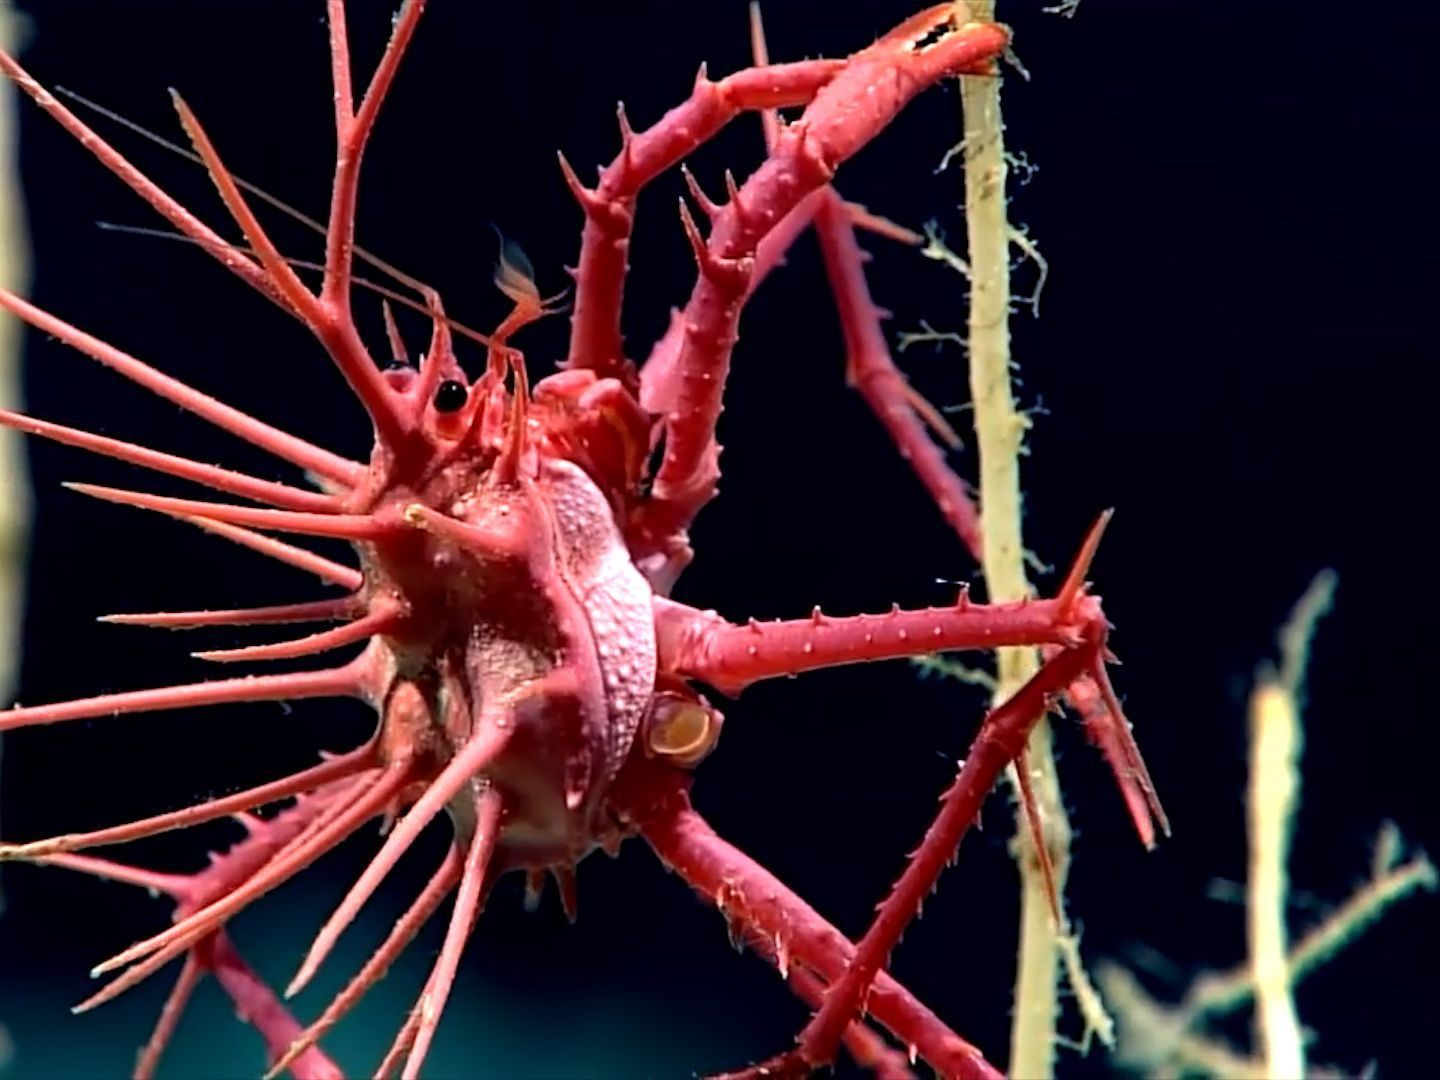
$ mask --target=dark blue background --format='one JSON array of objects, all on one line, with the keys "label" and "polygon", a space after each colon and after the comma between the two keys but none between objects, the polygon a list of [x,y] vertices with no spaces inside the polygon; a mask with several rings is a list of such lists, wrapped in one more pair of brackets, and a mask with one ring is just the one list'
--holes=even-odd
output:
[{"label": "dark blue background", "polygon": [[[1429,4],[1084,1],[1072,21],[1013,0],[1001,6],[1033,81],[1006,80],[1010,145],[1040,167],[1013,205],[1053,265],[1040,320],[1015,320],[1024,404],[1041,407],[1025,464],[1028,539],[1046,561],[1065,562],[1100,509],[1119,508],[1095,571],[1125,664],[1116,676],[1177,833],[1153,855],[1139,850],[1103,766],[1071,722],[1060,725],[1061,766],[1079,837],[1070,899],[1091,959],[1159,950],[1184,978],[1242,958],[1242,907],[1210,897],[1214,881],[1243,879],[1244,694],[1290,604],[1321,566],[1340,571],[1338,607],[1317,642],[1294,870],[1297,929],[1360,880],[1382,819],[1437,848],[1430,672],[1434,644],[1431,539],[1436,110],[1424,87],[1438,21]],[[526,249],[547,292],[565,286],[581,223],[553,161],[558,147],[586,174],[615,151],[614,101],[645,126],[687,93],[699,60],[719,75],[748,61],[744,3],[492,4],[434,0],[369,153],[360,214],[361,242],[441,288],[457,317],[488,326],[504,309],[490,283],[494,221]],[[939,602],[975,570],[842,376],[843,354],[817,254],[808,237],[747,311],[722,427],[724,492],[696,529],[697,560],[677,595],[737,619]],[[481,923],[432,1061],[435,1075],[678,1074],[736,1066],[784,1047],[806,1015],[761,960],[732,953],[720,920],[634,846],[581,868],[581,922],[520,911],[518,882],[501,887]],[[719,830],[784,878],[848,933],[858,934],[923,830],[984,707],[976,692],[920,678],[898,662],[760,686],[728,707],[724,744],[700,772],[695,799]],[[156,224],[148,210],[27,102],[20,130],[40,304],[236,405],[353,455],[367,448],[360,413],[302,330],[194,250],[96,231],[95,220]],[[166,134],[177,131],[163,88],[180,87],[236,171],[315,214],[327,202],[331,120],[321,4],[31,1],[30,69]],[[113,463],[33,443],[39,502],[21,693],[27,703],[205,677],[191,638],[94,624],[98,613],[267,602],[318,595],[302,577],[155,517],[97,505],[56,488],[62,478],[149,485]],[[372,720],[358,705],[310,704],[145,716],[22,732],[7,740],[1,789],[6,837],[26,838],[128,819],[266,778],[362,739]],[[9,911],[0,926],[0,1016],[16,1040],[15,1077],[120,1075],[147,1033],[166,987],[158,981],[83,1019],[65,1009],[90,992],[89,965],[164,924],[167,909],[128,889],[19,867],[5,873]],[[898,976],[999,1062],[1005,1058],[1015,912],[1009,815],[998,795],[894,961]],[[1411,903],[1299,992],[1319,1061],[1402,1076],[1432,1056],[1436,949],[1433,900]],[[52,342],[29,336],[26,391],[35,414],[279,477],[286,471]],[[958,95],[951,86],[929,93],[839,177],[844,193],[912,226],[934,217],[961,243],[959,176],[932,171],[958,134]],[[641,357],[694,274],[673,210],[681,182],[667,175],[641,203],[624,329]],[[373,845],[360,841],[236,921],[238,942],[278,982]],[[909,13],[908,3],[782,1],[765,5],[774,58],[846,54]],[[912,252],[873,238],[872,291],[900,329],[963,326],[963,282]],[[179,1033],[168,1075],[254,1076],[259,1048],[211,987]],[[350,1070],[372,1068],[438,944],[437,926],[330,1044]],[[384,891],[304,1007],[314,1010],[418,885],[421,859]],[[214,224],[224,217],[202,171],[119,132],[115,142]],[[760,159],[758,123],[746,118],[693,158],[696,175],[717,192],[725,166],[744,174]],[[901,359],[917,386],[942,406],[968,400],[962,355],[914,349]],[[227,826],[135,847],[148,864],[185,870],[235,834]],[[392,3],[351,5],[358,73],[380,54]],[[534,370],[563,351],[567,323],[556,318],[524,335]],[[283,249],[313,255],[320,245],[278,224]],[[368,333],[379,343],[377,309],[360,298]],[[1064,1054],[1066,1073],[1105,1068]]]}]

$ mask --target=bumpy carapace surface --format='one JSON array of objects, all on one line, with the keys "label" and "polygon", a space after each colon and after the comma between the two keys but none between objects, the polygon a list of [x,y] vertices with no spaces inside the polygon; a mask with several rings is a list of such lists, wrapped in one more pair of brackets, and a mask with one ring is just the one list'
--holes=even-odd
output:
[{"label": "bumpy carapace surface", "polygon": [[[378,365],[352,319],[354,220],[361,155],[425,4],[410,0],[397,15],[392,40],[358,105],[352,88],[343,0],[328,2],[338,148],[321,283],[315,290],[269,240],[245,191],[182,99],[175,102],[184,129],[246,240],[234,246],[173,200],[6,56],[4,72],[180,232],[312,331],[374,423],[371,460],[350,461],[225,405],[6,291],[0,306],[104,365],[303,471],[309,486],[278,483],[17,414],[0,414],[0,423],[222,491],[236,501],[179,498],[77,484],[95,497],[175,516],[342,587],[344,596],[262,608],[114,616],[111,621],[168,627],[336,622],[340,625],[273,644],[201,654],[220,663],[288,660],[359,646],[359,655],[335,666],[120,693],[0,713],[0,731],[88,718],[228,703],[327,697],[359,697],[380,715],[373,739],[297,774],[183,810],[88,833],[0,846],[0,858],[59,866],[155,889],[176,901],[174,924],[97,966],[118,976],[81,1007],[94,1007],[177,960],[182,971],[136,1073],[151,1075],[197,981],[212,973],[265,1041],[271,1069],[309,1078],[340,1075],[320,1042],[453,893],[449,926],[429,980],[377,1073],[417,1077],[442,1015],[466,941],[495,878],[510,870],[555,878],[570,909],[577,863],[636,835],[728,917],[738,937],[771,962],[817,1011],[793,1048],[759,1069],[799,1074],[832,1062],[842,1043],[859,1062],[887,1075],[907,1075],[916,1055],[947,1076],[996,1074],[982,1056],[884,971],[891,951],[1007,764],[1022,759],[1028,732],[1058,698],[1069,698],[1112,765],[1145,842],[1165,821],[1105,672],[1107,622],[1084,580],[1101,531],[1097,525],[1055,599],[993,605],[970,603],[873,615],[737,624],[668,599],[691,556],[689,526],[717,489],[716,423],[744,302],[803,229],[817,229],[845,330],[851,375],[966,546],[978,551],[977,513],[925,427],[944,425],[908,389],[892,362],[864,280],[855,228],[876,223],[836,195],[831,178],[918,94],[946,77],[991,73],[1009,38],[1002,26],[964,21],[949,4],[922,12],[846,59],[756,66],[714,82],[702,71],[689,98],[643,132],[621,122],[622,150],[590,189],[560,160],[584,216],[567,358],[533,388],[515,333],[552,311],[517,253],[503,255],[496,281],[515,306],[499,327],[483,336],[451,324],[436,293],[404,277],[393,297],[430,315],[433,337],[415,364],[391,324],[390,364]],[[866,936],[852,944],[765,870],[717,836],[688,804],[692,772],[719,739],[722,715],[699,687],[733,695],[756,681],[835,665],[999,645],[1040,645],[1048,659],[1032,682],[987,717],[932,826]],[[243,960],[225,929],[230,918],[373,821],[392,823],[373,860],[321,930],[285,995],[301,990],[390,870],[429,825],[447,817],[454,835],[447,857],[374,955],[314,1021],[305,1026]],[[709,230],[681,211],[699,272],[688,301],[642,365],[627,356],[619,331],[633,213],[642,187],[745,111],[765,118],[770,155],[719,204],[690,184]],[[231,816],[246,824],[247,836],[194,875],[163,874],[81,852]],[[345,539],[354,546],[356,566],[325,559],[272,533]],[[484,345],[484,367],[472,378],[456,358],[456,329]]]}]

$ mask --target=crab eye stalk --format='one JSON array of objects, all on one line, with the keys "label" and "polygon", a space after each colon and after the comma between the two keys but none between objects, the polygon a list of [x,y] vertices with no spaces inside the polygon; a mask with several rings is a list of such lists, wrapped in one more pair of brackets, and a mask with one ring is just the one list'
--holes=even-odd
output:
[{"label": "crab eye stalk", "polygon": [[706,702],[671,692],[662,692],[653,699],[646,726],[646,745],[652,755],[664,757],[683,767],[693,767],[706,757],[717,744],[723,721],[723,716]]},{"label": "crab eye stalk", "polygon": [[432,403],[438,413],[449,414],[457,412],[463,408],[468,401],[469,393],[464,384],[454,380],[444,380],[437,389]]}]

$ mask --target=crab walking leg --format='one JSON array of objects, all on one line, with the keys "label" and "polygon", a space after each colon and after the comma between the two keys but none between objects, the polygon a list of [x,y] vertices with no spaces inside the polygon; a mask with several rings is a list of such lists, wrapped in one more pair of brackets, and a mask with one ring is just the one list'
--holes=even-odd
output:
[{"label": "crab walking leg", "polygon": [[[872,1072],[881,1080],[912,1080],[915,1076],[906,1055],[892,1046],[863,1021],[857,1020],[848,1026],[844,1038],[844,1043],[851,1056],[860,1067]],[[823,1004],[827,984],[807,966],[792,962],[791,956],[778,954],[773,943],[758,935],[751,934],[745,943],[776,967],[796,995],[814,1010]]]},{"label": "crab walking leg", "polygon": [[761,69],[745,69],[718,81],[711,81],[701,69],[689,99],[669,111],[660,121],[639,133],[631,130],[621,110],[622,149],[592,190],[584,186],[561,154],[560,161],[568,183],[585,214],[581,250],[576,271],[576,293],[567,367],[593,369],[599,377],[616,376],[633,384],[633,374],[625,361],[620,326],[629,244],[637,195],[646,184],[703,144],[743,111],[806,104],[844,65],[844,61],[816,60]]},{"label": "crab walking leg", "polygon": [[342,991],[329,1004],[320,1017],[296,1037],[284,1054],[271,1067],[264,1080],[272,1080],[303,1052],[317,1042],[357,1004],[364,994],[383,977],[394,960],[401,955],[423,926],[460,881],[463,863],[460,848],[452,846],[444,861],[417,898],[396,923],[391,932]]},{"label": "crab walking leg", "polygon": [[165,931],[130,947],[94,968],[93,974],[103,974],[182,942],[190,944],[272,889],[286,881],[345,840],[367,822],[385,812],[416,777],[412,761],[403,758],[355,783],[356,792],[343,811],[311,837],[283,851],[237,888],[178,922]]},{"label": "crab walking leg", "polygon": [[825,193],[814,222],[839,315],[847,356],[847,381],[856,388],[889,433],[903,459],[908,461],[946,520],[978,562],[982,559],[979,511],[966,485],[949,465],[914,406],[914,393],[896,366],[880,325],[881,314],[871,299],[863,268],[865,256],[858,243],[848,209],[833,188]]},{"label": "crab walking leg", "polygon": [[864,937],[860,940],[845,974],[832,986],[820,1011],[812,1018],[799,1037],[798,1055],[808,1068],[819,1068],[832,1061],[846,1026],[864,1011],[865,998],[878,972],[882,971],[905,928],[918,916],[922,900],[932,892],[942,870],[953,860],[956,850],[1006,766],[1023,753],[1030,732],[1051,705],[1077,679],[1103,667],[1102,636],[1097,630],[1086,644],[1051,657],[1029,682],[987,716],[953,784],[942,798],[942,808]]},{"label": "crab walking leg", "polygon": [[427,1055],[454,982],[462,953],[477,920],[485,897],[490,862],[497,845],[504,802],[499,791],[491,786],[473,795],[474,830],[467,849],[455,904],[441,951],[419,1004],[420,1022],[402,1073],[402,1080],[418,1080],[419,1071]]},{"label": "crab walking leg", "polygon": [[348,487],[358,483],[365,475],[365,466],[341,457],[252,417],[161,372],[140,360],[52,315],[7,290],[0,288],[0,307],[22,319],[41,332],[54,337],[140,386],[241,439],[316,475]]},{"label": "crab walking leg", "polygon": [[946,5],[918,15],[853,57],[817,95],[802,117],[781,132],[768,159],[714,216],[709,240],[702,243],[692,222],[683,214],[701,272],[684,311],[684,344],[675,369],[677,391],[673,407],[666,414],[667,451],[654,483],[651,529],[683,532],[700,508],[713,496],[718,472],[715,429],[739,319],[753,277],[755,251],[760,240],[807,196],[829,182],[836,168],[877,136],[919,91],[947,76],[987,72],[1009,39],[1006,30],[994,24],[965,24],[926,44],[926,39],[952,19],[953,7]]},{"label": "crab walking leg", "polygon": [[[268,1060],[278,1057],[299,1033],[301,1027],[271,988],[247,964],[222,930],[198,944],[196,951],[235,1004],[237,1013],[253,1025],[265,1041]],[[343,1071],[316,1047],[312,1046],[290,1064],[290,1071],[297,1080],[343,1080]]]},{"label": "crab walking leg", "polygon": [[[248,835],[193,875],[162,874],[83,855],[58,854],[42,860],[46,864],[144,888],[177,901],[177,918],[238,887],[244,879],[324,818],[349,788],[346,781],[333,782],[300,796],[296,803],[266,821],[245,816]],[[141,1078],[153,1073],[189,999],[197,977],[212,972],[234,1002],[238,1015],[256,1028],[275,1057],[299,1028],[272,991],[255,976],[226,938],[217,948],[207,945],[225,932],[219,930],[188,951],[186,964],[165,1005],[152,1036],[139,1057],[134,1075]],[[332,1080],[342,1074],[318,1046],[295,1061],[291,1074],[302,1080]]]},{"label": "crab walking leg", "polygon": [[[732,921],[785,949],[791,961],[803,964],[832,984],[844,974],[855,952],[853,944],[761,865],[722,839],[689,804],[686,775],[651,767],[650,774],[641,778],[641,793],[631,795],[627,811],[642,835],[663,862]],[[987,1062],[980,1051],[952,1031],[890,976],[881,972],[868,1002],[870,1015],[945,1077],[983,1077],[997,1080],[1002,1074]]]},{"label": "crab walking leg", "polygon": [[733,625],[711,612],[701,612],[662,598],[654,601],[662,667],[680,676],[702,680],[727,693],[737,693],[756,681],[837,665],[922,655],[933,652],[1012,645],[1058,644],[1077,645],[1090,628],[1106,626],[1098,598],[1086,595],[1068,599],[1024,601],[990,605],[970,604],[964,595],[955,607],[906,610],[896,608],[887,614],[831,618],[817,610],[807,619]]}]

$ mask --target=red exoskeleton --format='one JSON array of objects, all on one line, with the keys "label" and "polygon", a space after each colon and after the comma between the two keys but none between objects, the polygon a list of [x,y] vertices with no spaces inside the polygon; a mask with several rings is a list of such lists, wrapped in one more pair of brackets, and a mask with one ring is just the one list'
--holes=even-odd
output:
[{"label": "red exoskeleton", "polygon": [[[572,910],[575,866],[589,853],[640,836],[817,1010],[793,1049],[759,1069],[799,1074],[833,1061],[842,1043],[859,1062],[887,1075],[906,1075],[915,1055],[946,1076],[995,1075],[995,1068],[885,972],[889,955],[1006,766],[1022,758],[1027,734],[1057,699],[1067,696],[1110,761],[1146,843],[1164,818],[1105,671],[1107,622],[1084,580],[1101,533],[1097,525],[1055,598],[992,606],[973,602],[871,615],[738,624],[668,599],[690,558],[689,527],[717,490],[717,426],[731,353],[746,300],[803,229],[817,229],[845,332],[850,374],[969,549],[980,546],[975,507],[925,429],[937,421],[894,368],[864,278],[855,227],[871,223],[830,186],[838,167],[877,136],[913,97],[946,77],[989,74],[1009,41],[1003,26],[965,21],[953,4],[924,11],[847,59],[756,66],[713,82],[702,70],[689,99],[642,132],[621,119],[622,150],[590,189],[560,160],[584,217],[568,352],[559,372],[532,384],[515,333],[552,310],[513,255],[496,275],[514,310],[486,336],[484,370],[472,379],[460,365],[439,296],[427,288],[403,299],[431,315],[433,336],[416,364],[391,324],[389,367],[378,366],[352,317],[355,210],[362,153],[425,4],[408,0],[368,89],[355,101],[342,0],[328,0],[338,150],[320,288],[314,290],[268,238],[246,195],[187,106],[176,97],[181,122],[247,242],[232,245],[155,185],[6,56],[0,67],[176,229],[306,326],[319,340],[372,420],[376,442],[369,462],[348,460],[236,410],[5,291],[0,306],[121,374],[305,472],[312,486],[286,485],[11,413],[1,423],[217,489],[240,501],[207,501],[79,485],[102,499],[170,514],[314,574],[346,595],[264,608],[114,616],[113,621],[168,627],[338,622],[338,626],[274,644],[202,654],[221,662],[289,660],[360,645],[359,655],[337,666],[106,695],[0,713],[0,730],[154,710],[319,697],[358,697],[380,714],[372,740],[294,775],[182,810],[98,831],[0,847],[0,858],[55,865],[156,889],[176,901],[175,923],[96,968],[121,973],[82,1007],[107,1001],[175,960],[184,966],[136,1072],[151,1075],[198,979],[213,973],[266,1042],[272,1069],[310,1078],[340,1074],[319,1043],[453,893],[441,955],[378,1073],[420,1074],[472,927],[497,876],[523,870],[537,892],[549,873]],[[733,695],[756,681],[835,665],[1001,645],[1040,645],[1048,657],[1037,677],[987,716],[934,823],[866,935],[853,944],[765,870],[715,834],[688,804],[692,772],[719,739],[722,716],[698,686]],[[445,815],[455,836],[443,863],[382,945],[314,1022],[305,1027],[243,960],[225,931],[230,918],[377,818],[389,825],[377,855],[323,927],[286,993],[299,992],[419,833]],[[619,332],[629,241],[639,190],[745,111],[765,117],[769,159],[718,203],[690,182],[709,231],[681,209],[699,272],[689,299],[642,365],[628,357]],[[195,875],[164,874],[80,853],[231,815],[246,823],[248,836]],[[323,558],[272,533],[344,539],[355,547],[357,567]]]}]

